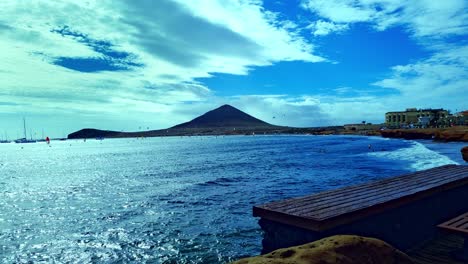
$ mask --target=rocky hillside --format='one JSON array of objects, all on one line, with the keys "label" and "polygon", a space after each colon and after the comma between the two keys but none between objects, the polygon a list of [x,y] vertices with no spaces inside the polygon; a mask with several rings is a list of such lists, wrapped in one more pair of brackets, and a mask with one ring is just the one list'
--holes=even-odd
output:
[{"label": "rocky hillside", "polygon": [[257,127],[276,127],[272,125],[256,118],[236,108],[229,105],[224,105],[220,107],[210,111],[188,122],[177,125],[171,128],[173,129],[190,128],[243,128],[248,127],[252,128]]}]

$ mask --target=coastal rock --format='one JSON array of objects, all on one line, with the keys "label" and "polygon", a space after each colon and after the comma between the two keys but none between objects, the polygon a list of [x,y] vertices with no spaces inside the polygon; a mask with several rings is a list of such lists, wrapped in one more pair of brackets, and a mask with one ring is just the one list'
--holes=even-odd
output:
[{"label": "coastal rock", "polygon": [[387,264],[393,263],[406,264],[413,263],[410,257],[386,243],[378,239],[347,235],[337,235],[299,246],[276,250],[268,254],[239,260],[232,264],[261,264],[265,263],[274,264],[330,264],[368,264],[372,263]]},{"label": "coastal rock", "polygon": [[448,142],[453,141],[461,141],[468,142],[468,127],[458,126],[459,127],[443,128],[436,128],[414,129],[398,129],[382,130],[381,133],[382,137],[393,138],[401,138],[413,140],[414,139],[433,139],[439,141],[444,141]]},{"label": "coastal rock", "polygon": [[445,141],[468,141],[468,129],[463,129],[465,130],[449,130],[441,131],[437,138],[438,139]]},{"label": "coastal rock", "polygon": [[463,159],[467,162],[468,162],[468,146],[466,146],[462,148],[461,151]]},{"label": "coastal rock", "polygon": [[433,139],[435,136],[435,131],[431,130],[423,129],[416,129],[410,130],[412,129],[403,130],[398,129],[394,130],[385,130],[381,131],[381,135],[384,137],[394,138],[415,139]]}]

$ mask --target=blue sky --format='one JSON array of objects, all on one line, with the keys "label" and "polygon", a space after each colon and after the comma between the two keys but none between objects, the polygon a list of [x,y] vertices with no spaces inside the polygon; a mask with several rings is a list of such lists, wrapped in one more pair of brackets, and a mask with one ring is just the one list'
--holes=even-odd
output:
[{"label": "blue sky", "polygon": [[344,124],[365,121],[376,123],[383,122],[384,112],[414,107],[446,108],[455,111],[468,109],[468,2],[463,0],[434,1],[430,0],[309,0],[287,1],[234,0],[86,1],[11,1],[1,1],[0,35],[0,135],[3,129],[12,139],[21,134],[22,117],[26,117],[30,133],[37,135],[63,136],[84,127],[117,130],[135,131],[141,128],[165,128],[191,119],[222,104],[230,104],[266,121],[281,125],[306,127]]}]

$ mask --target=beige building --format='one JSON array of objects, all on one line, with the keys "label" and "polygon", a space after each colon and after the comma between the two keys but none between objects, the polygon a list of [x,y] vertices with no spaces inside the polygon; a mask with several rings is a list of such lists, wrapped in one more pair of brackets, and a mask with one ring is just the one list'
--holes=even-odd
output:
[{"label": "beige building", "polygon": [[388,127],[395,127],[418,126],[431,126],[431,124],[435,124],[440,119],[445,118],[449,116],[449,111],[442,109],[423,109],[409,108],[404,111],[387,112],[385,115],[385,122]]}]

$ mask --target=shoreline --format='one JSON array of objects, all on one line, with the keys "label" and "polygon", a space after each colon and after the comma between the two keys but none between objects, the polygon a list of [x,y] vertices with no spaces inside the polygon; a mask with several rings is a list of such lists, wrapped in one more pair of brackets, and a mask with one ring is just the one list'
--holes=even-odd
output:
[{"label": "shoreline", "polygon": [[339,126],[333,127],[299,128],[291,128],[287,127],[279,128],[246,128],[242,129],[222,128],[177,129],[157,130],[141,132],[120,132],[91,129],[85,129],[68,135],[68,139],[82,139],[105,138],[135,138],[158,137],[176,137],[185,136],[189,137],[196,136],[220,136],[243,135],[247,136],[264,135],[346,135],[369,136],[376,136],[386,138],[398,138],[410,140],[419,140],[417,139],[432,140],[438,142],[468,142],[468,127],[464,126],[445,128],[400,129],[376,130],[378,129],[366,130],[347,130]]},{"label": "shoreline", "polygon": [[399,138],[411,140],[422,139],[431,140],[439,142],[468,142],[468,126],[456,126],[458,127],[442,128],[433,128],[411,129],[396,129],[384,130],[380,131],[381,135],[386,138]]}]

